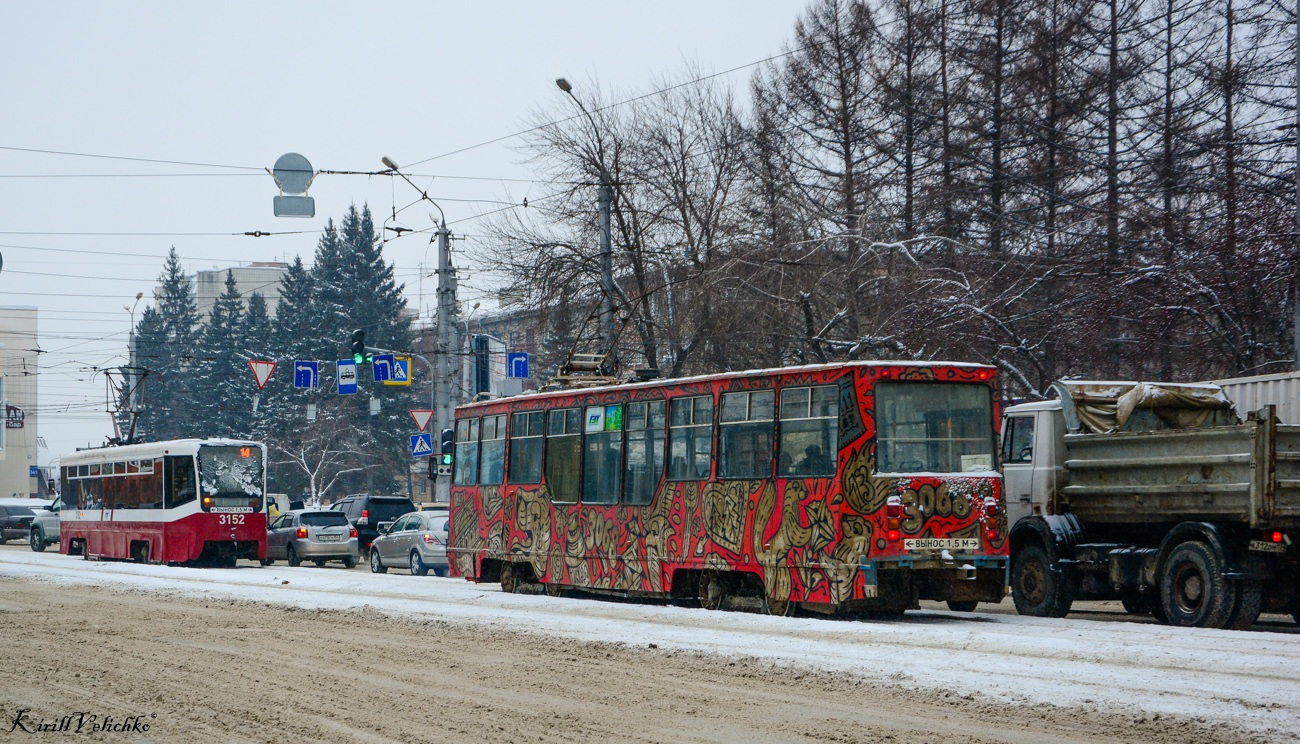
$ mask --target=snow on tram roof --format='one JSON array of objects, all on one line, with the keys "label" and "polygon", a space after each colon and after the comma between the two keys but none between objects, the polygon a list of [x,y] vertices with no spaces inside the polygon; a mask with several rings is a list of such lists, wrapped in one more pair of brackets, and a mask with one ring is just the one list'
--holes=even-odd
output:
[{"label": "snow on tram roof", "polygon": [[112,445],[81,450],[60,456],[60,465],[83,460],[88,461],[113,460],[146,454],[154,454],[164,450],[170,450],[176,453],[195,453],[201,445],[226,446],[243,446],[254,445],[260,448],[264,445],[259,441],[222,438],[203,439],[191,438],[173,440],[146,442],[127,445]]},{"label": "snow on tram roof", "polygon": [[656,378],[651,380],[631,382],[612,385],[541,391],[528,391],[517,395],[464,404],[455,408],[466,408],[486,406],[503,401],[528,396],[561,396],[579,393],[631,390],[666,385],[679,385],[712,381],[722,379],[755,376],[790,375],[844,368],[887,367],[947,367],[996,369],[993,365],[964,362],[900,360],[875,360],[867,361],[806,365],[717,373],[678,378]]}]

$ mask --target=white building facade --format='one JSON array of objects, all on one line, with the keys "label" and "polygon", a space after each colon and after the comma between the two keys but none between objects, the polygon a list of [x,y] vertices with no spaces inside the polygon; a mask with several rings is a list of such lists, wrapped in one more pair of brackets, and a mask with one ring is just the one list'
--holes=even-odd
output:
[{"label": "white building facade", "polygon": [[38,447],[38,309],[33,306],[0,306],[0,403],[3,407],[3,426],[0,430],[0,497],[33,497],[39,492]]}]

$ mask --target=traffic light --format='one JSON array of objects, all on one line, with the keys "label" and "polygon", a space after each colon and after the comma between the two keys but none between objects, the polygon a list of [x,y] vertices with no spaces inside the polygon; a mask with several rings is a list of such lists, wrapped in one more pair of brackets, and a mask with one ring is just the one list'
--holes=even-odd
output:
[{"label": "traffic light", "polygon": [[363,329],[358,329],[353,332],[352,337],[351,350],[355,364],[362,364],[366,360],[365,349],[365,333]]},{"label": "traffic light", "polygon": [[429,479],[434,480],[441,475],[451,476],[454,457],[454,430],[445,428],[440,434],[440,452],[429,457]]}]

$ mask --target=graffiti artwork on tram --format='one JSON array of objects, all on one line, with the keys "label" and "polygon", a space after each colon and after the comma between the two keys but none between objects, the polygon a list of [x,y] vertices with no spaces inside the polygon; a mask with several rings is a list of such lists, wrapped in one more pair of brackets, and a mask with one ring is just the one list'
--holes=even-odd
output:
[{"label": "graffiti artwork on tram", "polygon": [[[904,366],[841,368],[795,374],[782,379],[782,387],[838,385],[838,478],[806,477],[748,480],[660,481],[649,505],[570,503],[552,502],[547,485],[452,487],[453,507],[454,564],[459,575],[476,576],[478,558],[527,560],[536,579],[549,583],[625,591],[665,592],[671,588],[672,572],[679,568],[713,568],[757,573],[770,598],[781,600],[840,603],[853,598],[861,586],[860,560],[880,554],[884,542],[886,504],[897,495],[904,513],[899,527],[907,536],[980,536],[986,498],[998,496],[996,479],[987,477],[882,477],[877,474],[874,385],[889,374],[891,380],[974,381],[974,368]],[[667,395],[697,396],[771,387],[771,380],[732,379],[666,388]],[[591,391],[552,404],[567,407],[628,404],[628,393]],[[516,403],[512,411],[544,408],[545,400]]]}]

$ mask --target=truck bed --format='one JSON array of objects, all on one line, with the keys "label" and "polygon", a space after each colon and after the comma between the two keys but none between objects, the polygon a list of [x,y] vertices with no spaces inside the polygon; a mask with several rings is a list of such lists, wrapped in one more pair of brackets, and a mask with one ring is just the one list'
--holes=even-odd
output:
[{"label": "truck bed", "polygon": [[1259,420],[1240,425],[1163,431],[1065,435],[1067,481],[1059,492],[1059,506],[1086,521],[1121,523],[1140,521],[1163,522],[1196,520],[1235,521],[1254,529],[1294,529],[1300,527],[1300,427]]}]

